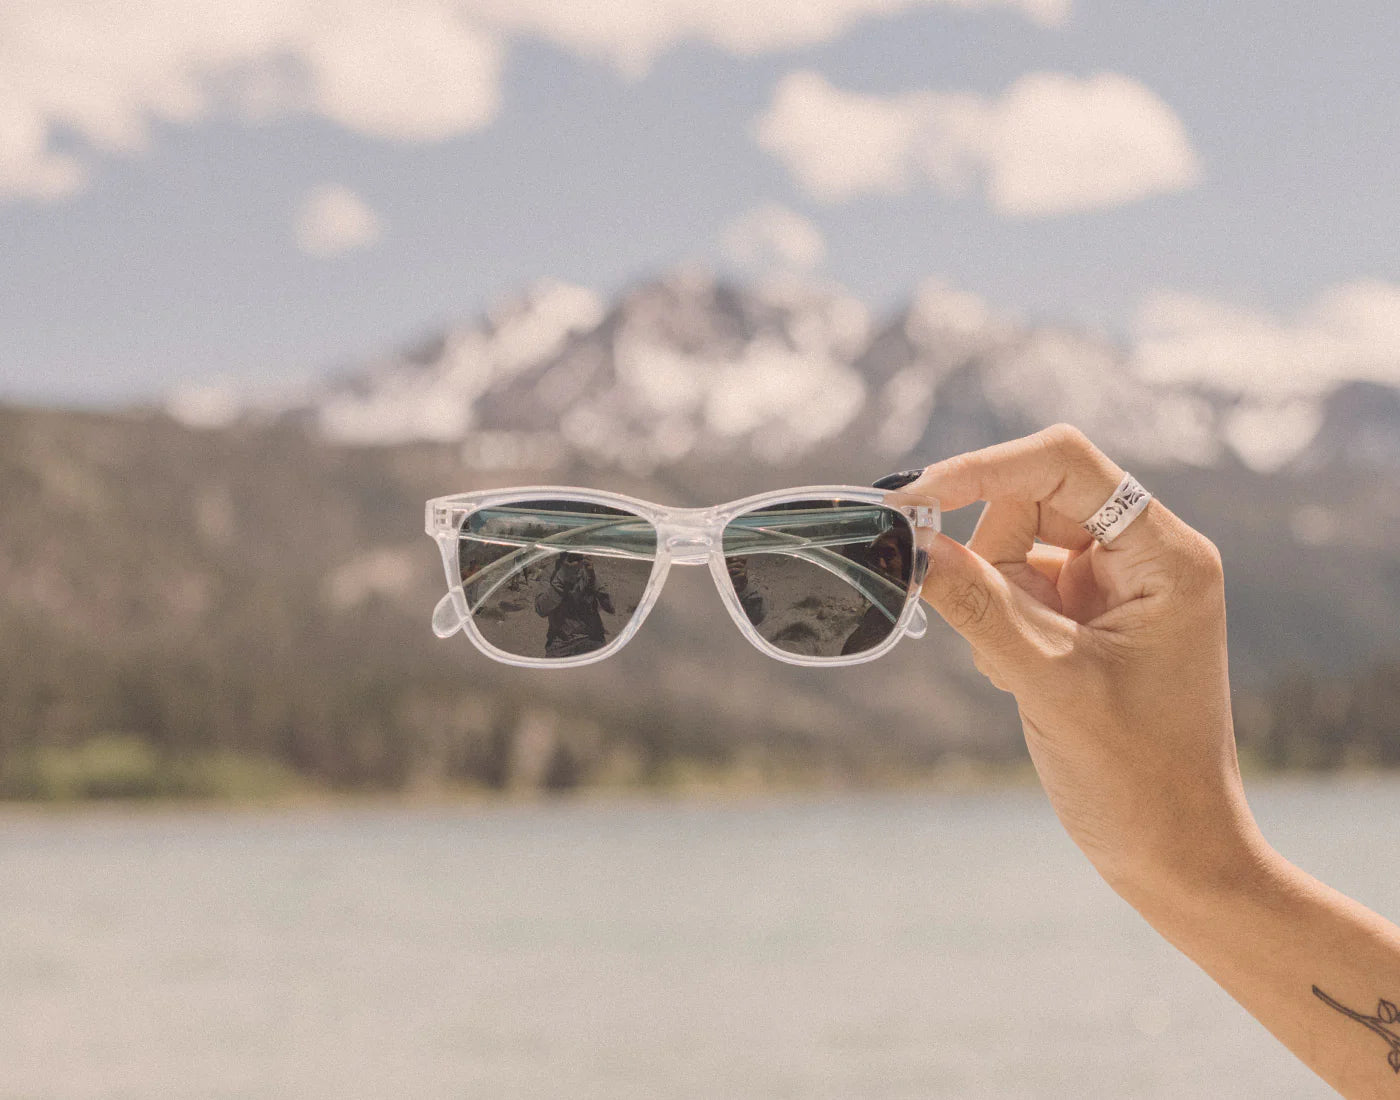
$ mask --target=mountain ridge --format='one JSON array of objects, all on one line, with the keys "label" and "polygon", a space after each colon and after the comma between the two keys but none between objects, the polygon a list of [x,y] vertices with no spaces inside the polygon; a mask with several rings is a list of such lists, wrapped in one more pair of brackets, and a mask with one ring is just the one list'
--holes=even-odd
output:
[{"label": "mountain ridge", "polygon": [[[694,771],[884,783],[968,755],[1002,762],[1023,756],[1013,702],[979,677],[960,638],[942,623],[871,664],[835,671],[791,668],[754,652],[735,632],[703,570],[677,570],[637,641],[606,663],[543,674],[491,663],[461,639],[438,643],[428,621],[446,582],[437,550],[420,532],[424,499],[466,489],[547,482],[592,485],[677,505],[707,505],[788,484],[867,483],[884,473],[1015,436],[1060,419],[1076,423],[1223,552],[1240,743],[1309,744],[1347,695],[1336,683],[1395,654],[1400,595],[1394,533],[1400,530],[1400,392],[1354,379],[1308,402],[1143,380],[1125,348],[1092,333],[1015,323],[963,291],[928,283],[907,307],[879,317],[842,291],[799,283],[748,289],[684,271],[637,285],[611,303],[582,288],[547,282],[484,316],[272,401],[220,390],[176,392],[165,407],[84,414],[0,406],[0,750],[0,794],[47,789],[45,755],[109,734],[133,737],[176,764],[212,748],[280,762],[299,774],[340,787],[524,786],[664,782]],[[1297,668],[1318,681],[1303,709],[1272,688]],[[1367,702],[1356,752],[1373,754],[1383,713]],[[946,514],[945,529],[964,539],[975,516]]]},{"label": "mountain ridge", "polygon": [[938,282],[926,282],[905,306],[879,317],[839,287],[785,280],[742,286],[683,269],[635,284],[610,303],[583,287],[544,279],[476,320],[441,331],[400,353],[375,358],[260,410],[236,391],[173,394],[165,408],[186,424],[217,424],[247,417],[291,420],[334,442],[375,446],[417,441],[457,443],[467,464],[479,469],[519,466],[625,469],[640,474],[705,459],[747,458],[771,466],[796,466],[818,450],[842,455],[850,465],[908,465],[979,447],[1059,421],[1072,421],[1122,462],[1203,467],[1239,465],[1260,473],[1330,467],[1400,470],[1400,388],[1345,378],[1319,394],[1264,397],[1192,381],[1166,382],[1143,376],[1130,349],[1105,337],[1065,326],[1021,324],[969,293]]}]

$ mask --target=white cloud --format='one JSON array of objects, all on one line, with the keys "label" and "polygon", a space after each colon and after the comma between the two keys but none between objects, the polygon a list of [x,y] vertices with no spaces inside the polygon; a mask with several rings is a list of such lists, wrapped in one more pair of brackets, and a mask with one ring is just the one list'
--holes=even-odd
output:
[{"label": "white cloud", "polygon": [[307,255],[329,257],[371,245],[380,237],[380,220],[358,195],[342,185],[325,185],[313,189],[307,194],[297,216],[295,234],[298,247]]},{"label": "white cloud", "polygon": [[1159,293],[1141,306],[1135,324],[1135,366],[1145,377],[1166,381],[1196,380],[1228,390],[1278,399],[1321,393],[1343,379],[1359,379],[1400,385],[1400,285],[1374,280],[1361,280],[1329,288],[1291,319],[1178,293]]},{"label": "white cloud", "polygon": [[893,193],[907,190],[914,175],[914,155],[920,144],[933,97],[923,92],[888,98],[849,93],[833,87],[819,73],[806,71],[791,73],[780,82],[769,110],[755,122],[755,136],[762,147],[782,159],[804,188],[821,201],[837,201],[865,193]]},{"label": "white cloud", "polygon": [[352,130],[381,137],[415,141],[439,140],[487,125],[497,114],[502,57],[499,43],[446,4],[439,3],[350,5],[341,17],[318,27],[301,49],[313,77],[313,102],[318,112]]},{"label": "white cloud", "polygon": [[1202,169],[1183,125],[1168,105],[1143,85],[1121,74],[1105,73],[1085,79],[1050,72],[1021,77],[1000,99],[991,102],[961,101],[950,105],[945,132],[953,142],[966,141],[964,148],[950,150],[954,161],[945,170],[956,171],[956,157],[963,155],[972,171],[985,170],[988,197],[993,206],[1007,215],[1036,216],[1125,204],[1154,194],[1188,189],[1199,181]]},{"label": "white cloud", "polygon": [[1202,171],[1184,127],[1172,110],[1146,87],[1120,74],[1106,73],[1087,78],[1040,72],[1022,77],[999,98],[915,91],[885,98],[839,90],[814,71],[790,73],[777,87],[770,109],[757,120],[755,134],[760,145],[783,160],[800,184],[819,201],[838,202],[863,194],[902,192],[925,180],[953,194],[980,183],[992,207],[1011,216],[1043,216],[1117,205],[1195,185]]},{"label": "white cloud", "polygon": [[55,132],[70,131],[91,150],[135,152],[145,146],[152,121],[196,122],[218,112],[270,117],[306,111],[369,135],[413,141],[437,140],[488,125],[497,112],[505,44],[510,37],[540,37],[570,51],[606,59],[627,73],[640,73],[660,53],[684,39],[702,39],[737,54],[750,55],[829,41],[861,18],[884,16],[919,7],[1012,8],[1045,25],[1065,19],[1071,0],[646,0],[395,0],[225,0],[211,4],[185,0],[33,0],[0,4],[0,195],[51,199],[72,193],[86,183],[86,163],[54,148]]},{"label": "white cloud", "polygon": [[723,230],[720,242],[727,258],[739,267],[758,270],[809,272],[820,266],[826,256],[826,244],[822,233],[811,220],[779,204],[770,202],[762,204],[739,216]]},{"label": "white cloud", "polygon": [[437,0],[384,4],[368,0],[236,0],[196,6],[184,0],[52,0],[46,3],[0,4],[0,194],[58,197],[84,184],[83,165],[56,156],[50,145],[56,129],[68,129],[95,150],[134,152],[145,146],[152,121],[194,122],[220,111],[249,110],[265,116],[306,110],[367,134],[416,140],[440,138],[486,124],[496,113],[501,49],[492,32],[463,17],[460,4]]}]

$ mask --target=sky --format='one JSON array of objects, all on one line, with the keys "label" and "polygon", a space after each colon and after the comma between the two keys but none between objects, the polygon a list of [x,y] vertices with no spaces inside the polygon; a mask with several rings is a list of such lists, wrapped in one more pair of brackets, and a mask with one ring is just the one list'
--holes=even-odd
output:
[{"label": "sky", "polygon": [[1019,317],[1100,329],[1133,347],[1146,370],[1254,376],[1284,364],[1278,383],[1304,389],[1344,372],[1400,383],[1400,102],[1395,77],[1400,7],[1389,0],[1176,0],[403,0],[14,0],[0,7],[0,399],[88,406],[145,400],[187,382],[233,378],[257,387],[337,369],[472,317],[544,276],[610,293],[681,264],[751,279],[782,270],[840,284],[877,309],[893,309],[929,277],[963,288]]}]

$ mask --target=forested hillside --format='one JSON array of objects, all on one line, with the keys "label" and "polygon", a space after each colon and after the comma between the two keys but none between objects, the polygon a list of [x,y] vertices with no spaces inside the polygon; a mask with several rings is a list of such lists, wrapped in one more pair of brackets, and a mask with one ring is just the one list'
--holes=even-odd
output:
[{"label": "forested hillside", "polygon": [[[1014,706],[975,674],[960,642],[941,622],[873,664],[829,672],[792,668],[767,659],[738,637],[703,570],[678,570],[638,640],[614,659],[583,669],[541,674],[491,663],[458,637],[441,643],[429,631],[429,612],[445,584],[436,548],[421,532],[422,500],[445,491],[546,479],[598,485],[685,505],[834,476],[839,455],[797,467],[713,464],[638,476],[589,468],[468,470],[454,445],[418,443],[368,447],[328,444],[290,424],[191,430],[158,413],[98,415],[10,408],[0,412],[0,785],[9,797],[258,792],[296,781],[340,789],[423,790],[686,782],[900,782],[964,757],[1004,763],[1022,756]],[[1214,536],[1226,555],[1240,732],[1249,755],[1270,766],[1400,762],[1400,672],[1396,666],[1400,568],[1387,532],[1400,531],[1393,488],[1382,479],[1267,477],[1247,470],[1139,470],[1170,504]],[[1321,530],[1324,515],[1356,516],[1340,536]],[[851,460],[845,480],[868,480],[884,471]]]}]

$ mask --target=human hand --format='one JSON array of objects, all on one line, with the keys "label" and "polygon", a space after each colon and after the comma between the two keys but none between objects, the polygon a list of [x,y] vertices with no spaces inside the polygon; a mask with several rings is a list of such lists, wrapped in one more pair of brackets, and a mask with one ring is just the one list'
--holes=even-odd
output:
[{"label": "human hand", "polygon": [[1214,545],[1156,500],[1107,546],[1099,545],[1080,525],[1111,497],[1124,472],[1074,428],[1059,424],[1037,434],[930,465],[907,491],[937,496],[946,512],[983,499],[988,502],[966,547],[941,534],[934,545],[922,596],[971,644],[976,665],[998,688],[1015,694],[1031,758],[1060,821],[1107,881],[1130,901],[1225,883],[1265,857],[1268,850],[1246,806],[1236,758],[1228,681],[1224,590],[1220,557]]}]

